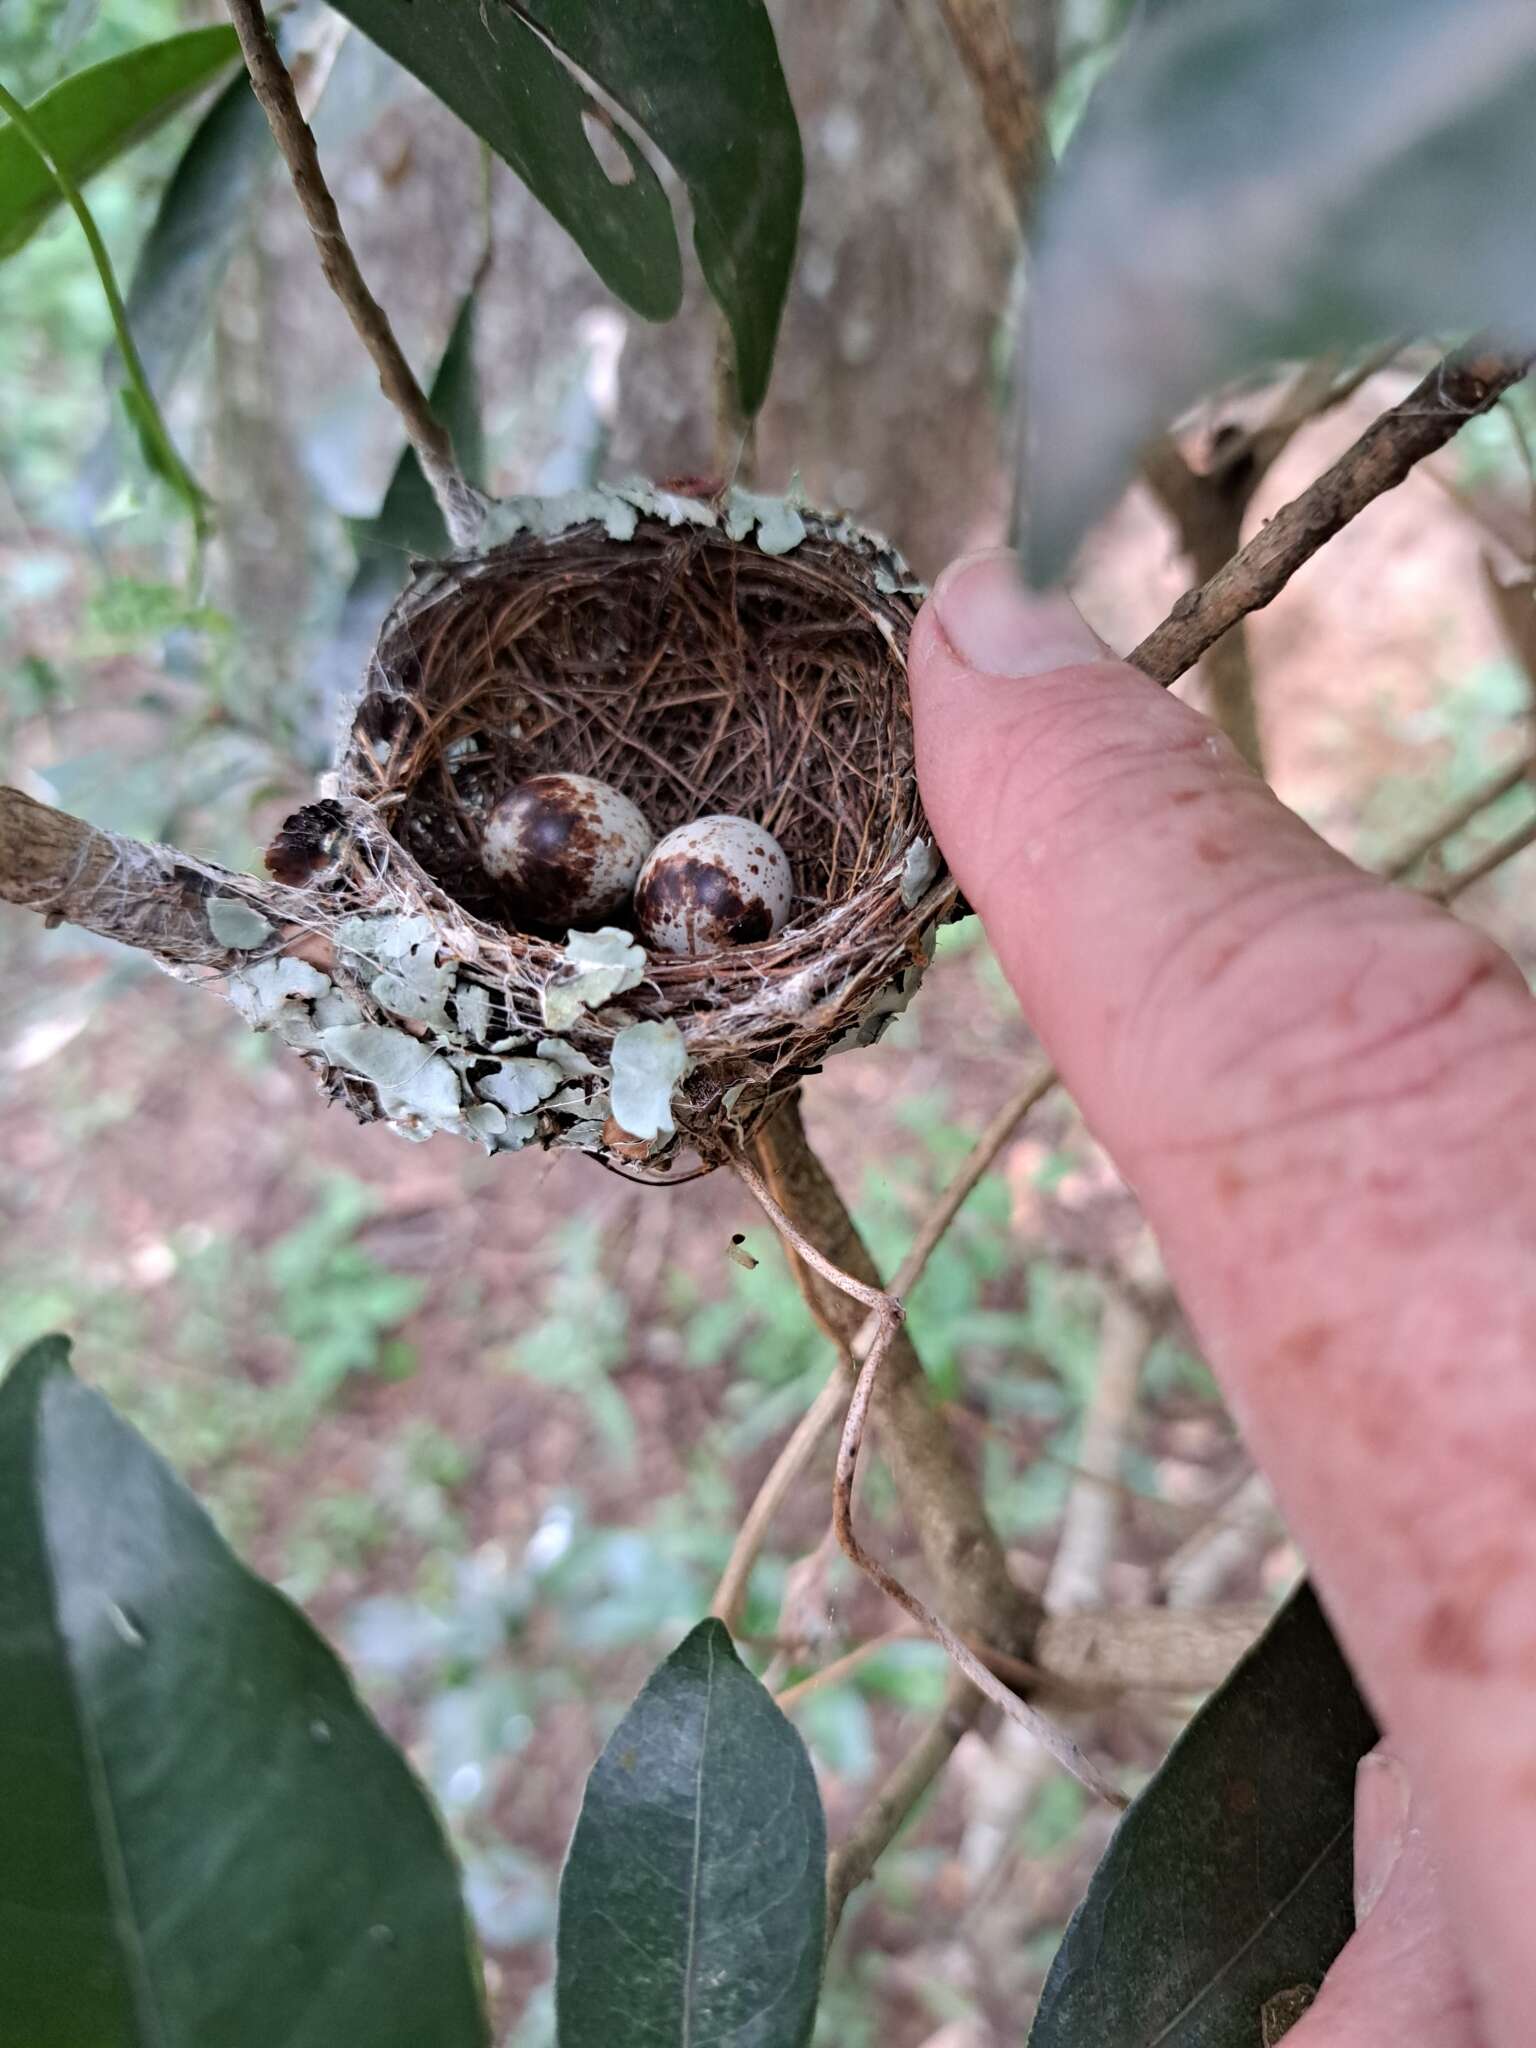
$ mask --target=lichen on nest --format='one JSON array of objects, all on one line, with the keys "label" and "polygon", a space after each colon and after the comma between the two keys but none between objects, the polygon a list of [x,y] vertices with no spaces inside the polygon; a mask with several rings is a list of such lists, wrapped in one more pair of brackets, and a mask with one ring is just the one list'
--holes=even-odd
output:
[{"label": "lichen on nest", "polygon": [[[269,958],[232,976],[231,996],[257,1024],[280,1031],[360,1114],[382,1115],[411,1135],[451,1129],[500,1150],[532,1143],[575,1146],[647,1177],[667,1174],[690,1149],[708,1167],[731,1155],[795,1082],[844,1045],[871,1042],[914,989],[956,892],[938,864],[916,789],[904,651],[922,591],[886,543],[796,503],[733,491],[712,499],[631,486],[493,506],[480,551],[418,568],[384,626],[345,726],[330,794],[288,822],[268,858],[278,878],[302,885],[315,913],[304,961]],[[737,812],[769,828],[790,857],[797,892],[787,927],[772,938],[699,959],[649,955],[617,924],[594,932],[516,931],[477,855],[482,822],[503,794],[530,775],[554,771],[594,776],[632,798],[661,833],[710,812]],[[300,963],[326,986],[296,985]]]}]

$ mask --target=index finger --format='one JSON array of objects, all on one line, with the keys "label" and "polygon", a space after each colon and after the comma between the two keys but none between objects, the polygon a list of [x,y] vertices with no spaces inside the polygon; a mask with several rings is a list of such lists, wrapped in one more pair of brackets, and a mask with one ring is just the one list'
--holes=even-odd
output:
[{"label": "index finger", "polygon": [[1367,878],[1289,813],[1203,718],[1106,653],[1063,600],[1028,599],[1007,556],[960,563],[941,579],[913,637],[911,674],[922,792],[941,847],[986,925],[1025,1009],[1087,1117],[1138,1192],[1241,1427],[1275,1486],[1376,1707],[1443,1814],[1452,1903],[1475,1934],[1491,2039],[1524,2043],[1536,1978],[1524,1902],[1536,1889],[1536,1008],[1517,969],[1490,941],[1414,895]]}]

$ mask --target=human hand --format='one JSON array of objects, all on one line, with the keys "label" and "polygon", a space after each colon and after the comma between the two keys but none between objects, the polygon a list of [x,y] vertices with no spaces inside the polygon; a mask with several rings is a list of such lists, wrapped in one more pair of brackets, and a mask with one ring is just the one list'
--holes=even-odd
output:
[{"label": "human hand", "polygon": [[[1515,965],[1489,940],[1422,898],[1364,875],[1286,810],[1205,719],[1108,654],[1065,599],[1026,594],[1007,555],[958,562],[940,580],[915,629],[910,660],[920,779],[929,820],[1029,1017],[1090,1124],[1139,1196],[1243,1434],[1272,1481],[1397,1761],[1363,1764],[1356,1854],[1377,1900],[1304,2021],[1287,2037],[1299,2048],[1527,2048],[1536,2032],[1536,1958],[1529,1917],[1536,1886],[1536,1005]],[[1367,1869],[1380,1839],[1403,1843],[1384,1890]]]}]

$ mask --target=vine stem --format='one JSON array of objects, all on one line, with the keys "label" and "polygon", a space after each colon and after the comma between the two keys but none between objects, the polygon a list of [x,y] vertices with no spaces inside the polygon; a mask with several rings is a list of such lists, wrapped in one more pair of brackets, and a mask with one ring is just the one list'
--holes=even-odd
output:
[{"label": "vine stem", "polygon": [[846,1411],[836,1468],[833,1520],[838,1542],[851,1561],[926,1632],[937,1640],[974,1689],[1034,1736],[1044,1750],[1083,1785],[1112,1806],[1122,1807],[1128,1802],[1068,1736],[996,1677],[966,1642],[862,1545],[853,1524],[853,1492],[859,1455],[880,1371],[901,1326],[905,1310],[893,1293],[861,1281],[837,1266],[796,1224],[751,1164],[739,1158],[735,1167],[768,1216],[801,1260],[835,1289],[870,1310],[870,1316],[850,1347],[856,1361],[863,1357]]},{"label": "vine stem", "polygon": [[206,539],[211,528],[210,500],[176,449],[136,347],[111,259],[92,213],[71,172],[55,152],[26,107],[0,81],[0,110],[46,166],[60,193],[73,212],[86,239],[109,310],[132,401],[133,421],[152,452],[155,465],[188,507],[199,544]]},{"label": "vine stem", "polygon": [[226,0],[227,10],[239,39],[254,93],[267,118],[318,251],[322,272],[378,371],[381,388],[400,418],[456,548],[473,547],[482,523],[482,507],[460,471],[450,439],[404,355],[385,312],[366,285],[322,170],[313,134],[305,121],[291,76],[278,49],[259,0]]}]

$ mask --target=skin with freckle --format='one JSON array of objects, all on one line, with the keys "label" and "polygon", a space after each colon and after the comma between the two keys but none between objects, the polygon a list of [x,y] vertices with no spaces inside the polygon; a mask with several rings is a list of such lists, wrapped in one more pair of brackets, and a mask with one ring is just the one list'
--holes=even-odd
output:
[{"label": "skin with freckle", "polygon": [[1110,656],[1064,598],[1028,596],[1011,559],[996,554],[957,564],[940,579],[915,631],[909,658],[921,788],[939,844],[1068,1089],[1138,1195],[1247,1444],[1271,1481],[1361,1682],[1413,1787],[1423,1880],[1377,1905],[1286,2042],[1294,2048],[1529,2048],[1536,2035],[1536,1958],[1529,1908],[1536,1891],[1536,1005],[1520,971],[1487,937],[1421,897],[1365,876],[1291,814],[1198,714]]}]

